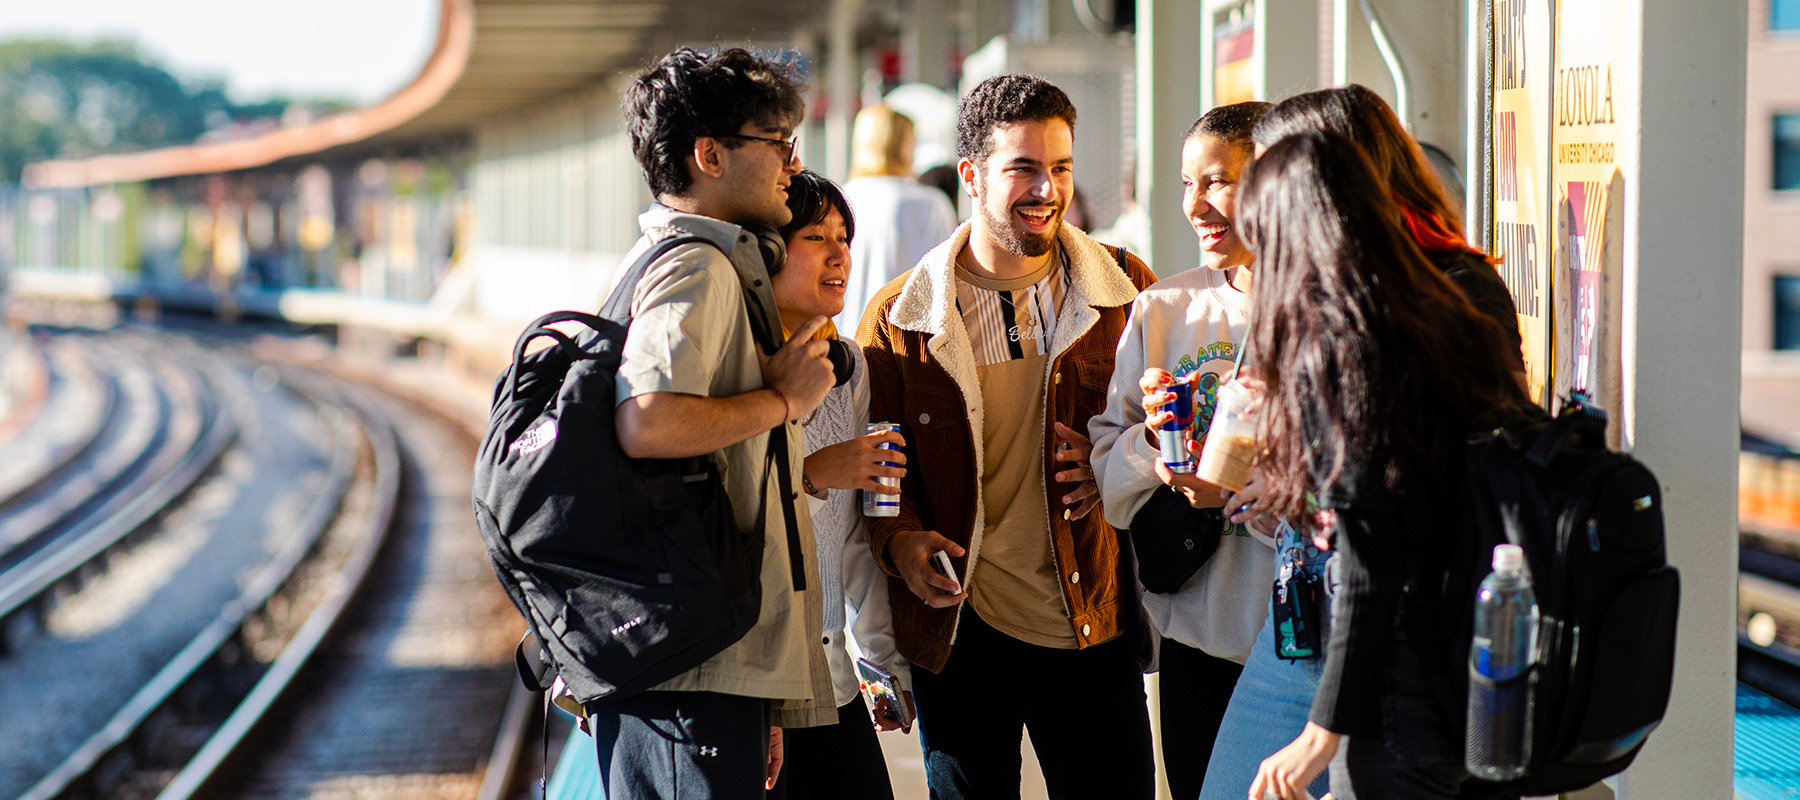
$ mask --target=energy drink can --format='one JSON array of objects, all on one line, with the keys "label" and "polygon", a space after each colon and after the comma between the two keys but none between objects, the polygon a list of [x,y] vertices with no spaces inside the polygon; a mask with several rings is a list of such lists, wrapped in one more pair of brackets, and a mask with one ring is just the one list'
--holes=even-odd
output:
[{"label": "energy drink can", "polygon": [[1192,473],[1196,467],[1187,446],[1192,437],[1192,430],[1196,416],[1192,384],[1187,381],[1179,381],[1165,389],[1175,395],[1175,399],[1163,408],[1173,413],[1173,418],[1158,427],[1162,464],[1174,473]]},{"label": "energy drink can", "polygon": [[[899,494],[884,494],[868,491],[862,491],[863,515],[870,517],[894,517],[899,515]],[[865,435],[885,431],[899,433],[900,427],[897,423],[877,422],[868,424],[865,429]],[[899,488],[901,479],[893,477],[877,477],[877,482],[883,486]],[[899,446],[889,443],[880,444],[881,449],[899,451]],[[881,462],[888,466],[899,466],[891,462]]]}]

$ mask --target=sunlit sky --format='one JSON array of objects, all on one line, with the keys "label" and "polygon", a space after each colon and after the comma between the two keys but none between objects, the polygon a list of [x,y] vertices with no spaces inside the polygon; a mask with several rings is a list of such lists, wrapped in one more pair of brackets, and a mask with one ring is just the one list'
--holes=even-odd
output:
[{"label": "sunlit sky", "polygon": [[79,0],[0,0],[0,40],[44,36],[86,41],[102,38],[135,39],[142,51],[182,79],[223,78],[233,99],[245,103],[276,95],[346,99],[363,105],[379,100],[411,81],[436,43],[438,0]]}]

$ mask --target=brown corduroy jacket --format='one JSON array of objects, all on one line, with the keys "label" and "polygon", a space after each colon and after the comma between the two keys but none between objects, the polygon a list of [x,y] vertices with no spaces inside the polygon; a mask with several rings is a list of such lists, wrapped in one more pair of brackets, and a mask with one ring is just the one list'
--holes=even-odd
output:
[{"label": "brown corduroy jacket", "polygon": [[[908,460],[897,517],[866,519],[871,549],[889,577],[896,638],[902,654],[914,664],[937,673],[946,664],[962,608],[932,609],[915,599],[885,554],[889,538],[904,530],[933,530],[966,548],[966,557],[952,561],[966,585],[978,582],[985,514],[981,488],[983,403],[973,350],[955,306],[954,256],[967,244],[971,226],[965,225],[877,294],[865,314],[856,337],[865,350],[871,387],[870,420],[898,422],[907,441]],[[1069,259],[1071,282],[1059,313],[1045,378],[1047,403],[1042,458],[1053,550],[1071,628],[1081,648],[1119,636],[1131,604],[1138,602],[1120,550],[1119,536],[1097,508],[1080,520],[1065,520],[1060,499],[1070,488],[1054,482],[1054,421],[1085,433],[1089,419],[1104,409],[1117,345],[1136,294],[1156,278],[1134,255],[1122,272],[1113,250],[1065,224],[1057,235]]]}]

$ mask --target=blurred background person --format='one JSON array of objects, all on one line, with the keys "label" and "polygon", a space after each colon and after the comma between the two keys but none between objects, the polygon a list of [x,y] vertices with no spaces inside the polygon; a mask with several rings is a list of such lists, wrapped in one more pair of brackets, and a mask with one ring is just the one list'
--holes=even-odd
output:
[{"label": "blurred background person", "polygon": [[[929,168],[920,173],[917,180],[923,185],[941,191],[949,201],[954,212],[957,205],[959,180],[954,165],[940,164]],[[955,213],[956,218],[960,221],[960,215]]]},{"label": "blurred background person", "polygon": [[1087,203],[1079,186],[1075,186],[1071,192],[1069,204],[1065,210],[1064,220],[1071,225],[1084,232],[1091,232],[1092,226]]},{"label": "blurred background person", "polygon": [[854,332],[871,298],[887,283],[914,266],[925,253],[949,237],[956,224],[955,209],[943,194],[915,181],[912,171],[912,157],[915,141],[913,120],[885,104],[863,108],[854,120],[850,180],[842,187],[857,217],[863,221],[863,234],[852,243],[850,272],[843,311],[835,318],[839,329]]}]

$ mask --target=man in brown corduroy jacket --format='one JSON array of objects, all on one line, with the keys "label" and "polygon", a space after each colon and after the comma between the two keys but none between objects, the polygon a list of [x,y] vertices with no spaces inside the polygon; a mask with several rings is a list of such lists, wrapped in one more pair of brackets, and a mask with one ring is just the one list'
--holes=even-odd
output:
[{"label": "man in brown corduroy jacket", "polygon": [[[1154,796],[1150,732],[1140,672],[1126,633],[1141,622],[1133,575],[1117,534],[1102,518],[1088,460],[1087,420],[1104,408],[1117,343],[1137,292],[1155,279],[1143,264],[1061,222],[1072,191],[1074,108],[1062,90],[1034,76],[1006,75],[984,81],[963,99],[959,112],[959,177],[976,210],[973,219],[877,295],[859,326],[871,380],[871,419],[902,424],[910,449],[897,518],[868,518],[869,539],[878,561],[889,574],[899,650],[916,666],[912,677],[929,782],[935,799],[1008,796],[1018,791],[1022,729],[1028,729],[1053,796],[1147,798]],[[952,557],[954,579],[932,571],[929,557],[940,549]]]}]

